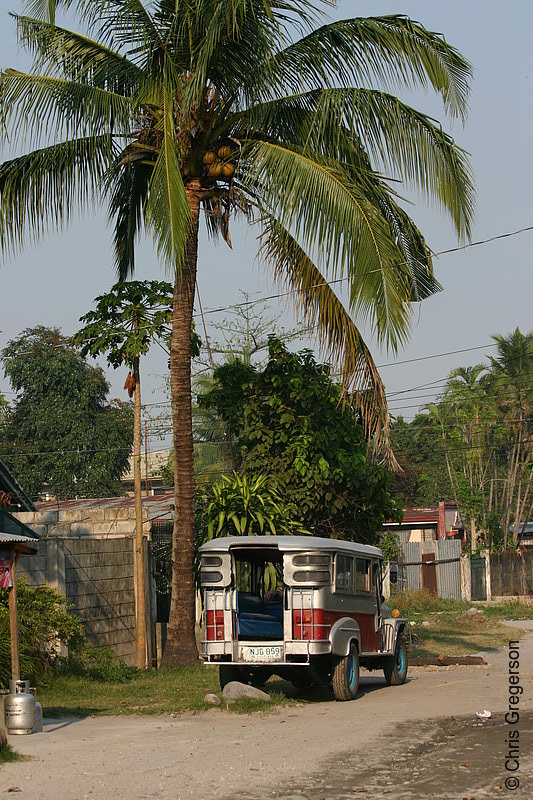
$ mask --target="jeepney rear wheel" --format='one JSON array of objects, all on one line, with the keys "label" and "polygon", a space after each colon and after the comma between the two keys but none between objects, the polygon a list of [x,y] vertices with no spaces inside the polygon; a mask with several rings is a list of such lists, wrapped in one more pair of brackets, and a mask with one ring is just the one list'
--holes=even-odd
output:
[{"label": "jeepney rear wheel", "polygon": [[394,656],[387,658],[384,664],[384,673],[386,681],[388,685],[401,685],[405,683],[408,669],[408,663],[407,650],[403,636],[401,634],[397,639]]},{"label": "jeepney rear wheel", "polygon": [[360,672],[359,655],[356,644],[352,642],[348,656],[334,657],[332,675],[332,686],[335,699],[339,701],[346,701],[354,699],[358,693]]}]

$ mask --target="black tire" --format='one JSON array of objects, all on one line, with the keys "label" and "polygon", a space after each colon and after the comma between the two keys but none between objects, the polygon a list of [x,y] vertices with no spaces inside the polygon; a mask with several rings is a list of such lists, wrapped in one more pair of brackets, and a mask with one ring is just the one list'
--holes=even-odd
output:
[{"label": "black tire", "polygon": [[309,667],[303,667],[301,668],[295,667],[290,670],[290,680],[297,689],[303,689],[309,687],[314,684],[313,676]]},{"label": "black tire", "polygon": [[333,692],[336,700],[341,701],[348,701],[354,699],[358,693],[360,672],[359,655],[356,644],[352,642],[348,656],[335,657],[333,662],[332,681]]},{"label": "black tire", "polygon": [[395,652],[394,656],[387,658],[385,661],[383,670],[387,684],[395,686],[404,684],[407,676],[408,666],[407,649],[402,635],[398,635]]},{"label": "black tire", "polygon": [[242,672],[247,674],[239,680],[244,683],[249,683],[253,686],[259,688],[263,687],[273,673],[269,668],[260,668],[247,670],[243,667]]},{"label": "black tire", "polygon": [[219,668],[219,678],[221,689],[223,690],[227,684],[233,681],[237,681],[243,683],[248,683],[248,676],[244,674],[244,670],[239,666],[228,664],[221,664]]}]

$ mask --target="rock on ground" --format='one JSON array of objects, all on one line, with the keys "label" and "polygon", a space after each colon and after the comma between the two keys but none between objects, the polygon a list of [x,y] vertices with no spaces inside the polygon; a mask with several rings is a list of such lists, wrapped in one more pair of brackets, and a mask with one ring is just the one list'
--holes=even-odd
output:
[{"label": "rock on ground", "polygon": [[244,698],[257,699],[266,701],[270,701],[270,696],[263,691],[255,687],[235,681],[231,681],[225,686],[222,695],[224,700],[229,702]]}]

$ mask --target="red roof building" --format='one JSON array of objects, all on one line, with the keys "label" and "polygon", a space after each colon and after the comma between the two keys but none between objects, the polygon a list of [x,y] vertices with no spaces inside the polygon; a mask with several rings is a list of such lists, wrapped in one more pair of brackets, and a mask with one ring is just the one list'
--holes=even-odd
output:
[{"label": "red roof building", "polygon": [[460,517],[457,504],[453,502],[440,502],[437,507],[423,508],[404,508],[403,521],[399,523],[389,521],[382,526],[386,530],[392,530],[404,534],[403,539],[407,542],[419,542],[450,538],[464,540],[465,531],[463,523]]}]

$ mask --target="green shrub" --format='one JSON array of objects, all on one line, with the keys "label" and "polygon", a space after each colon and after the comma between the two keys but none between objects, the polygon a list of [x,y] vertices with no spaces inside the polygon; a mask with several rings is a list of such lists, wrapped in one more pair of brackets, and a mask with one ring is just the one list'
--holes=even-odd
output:
[{"label": "green shrub", "polygon": [[406,616],[408,609],[411,615],[415,614],[426,615],[431,613],[461,611],[465,606],[465,604],[452,600],[441,598],[435,595],[431,594],[425,589],[418,590],[408,590],[404,592],[398,592],[392,593],[390,599],[387,604],[392,608],[398,608],[402,616]]},{"label": "green shrub", "polygon": [[[84,642],[84,623],[79,617],[70,611],[65,598],[49,586],[29,587],[25,579],[21,578],[17,583],[17,597],[19,648],[21,672],[25,679],[35,680],[38,675],[54,666],[64,665],[66,660],[61,653],[62,645],[68,646],[70,658],[82,649]],[[9,624],[8,589],[1,589],[0,594],[0,681],[3,687],[8,686],[11,675],[10,632]]]},{"label": "green shrub", "polygon": [[74,666],[75,670],[85,676],[95,680],[113,683],[123,683],[132,679],[140,672],[135,667],[129,666],[123,661],[118,659],[111,647],[91,647],[86,645],[79,653]]}]

